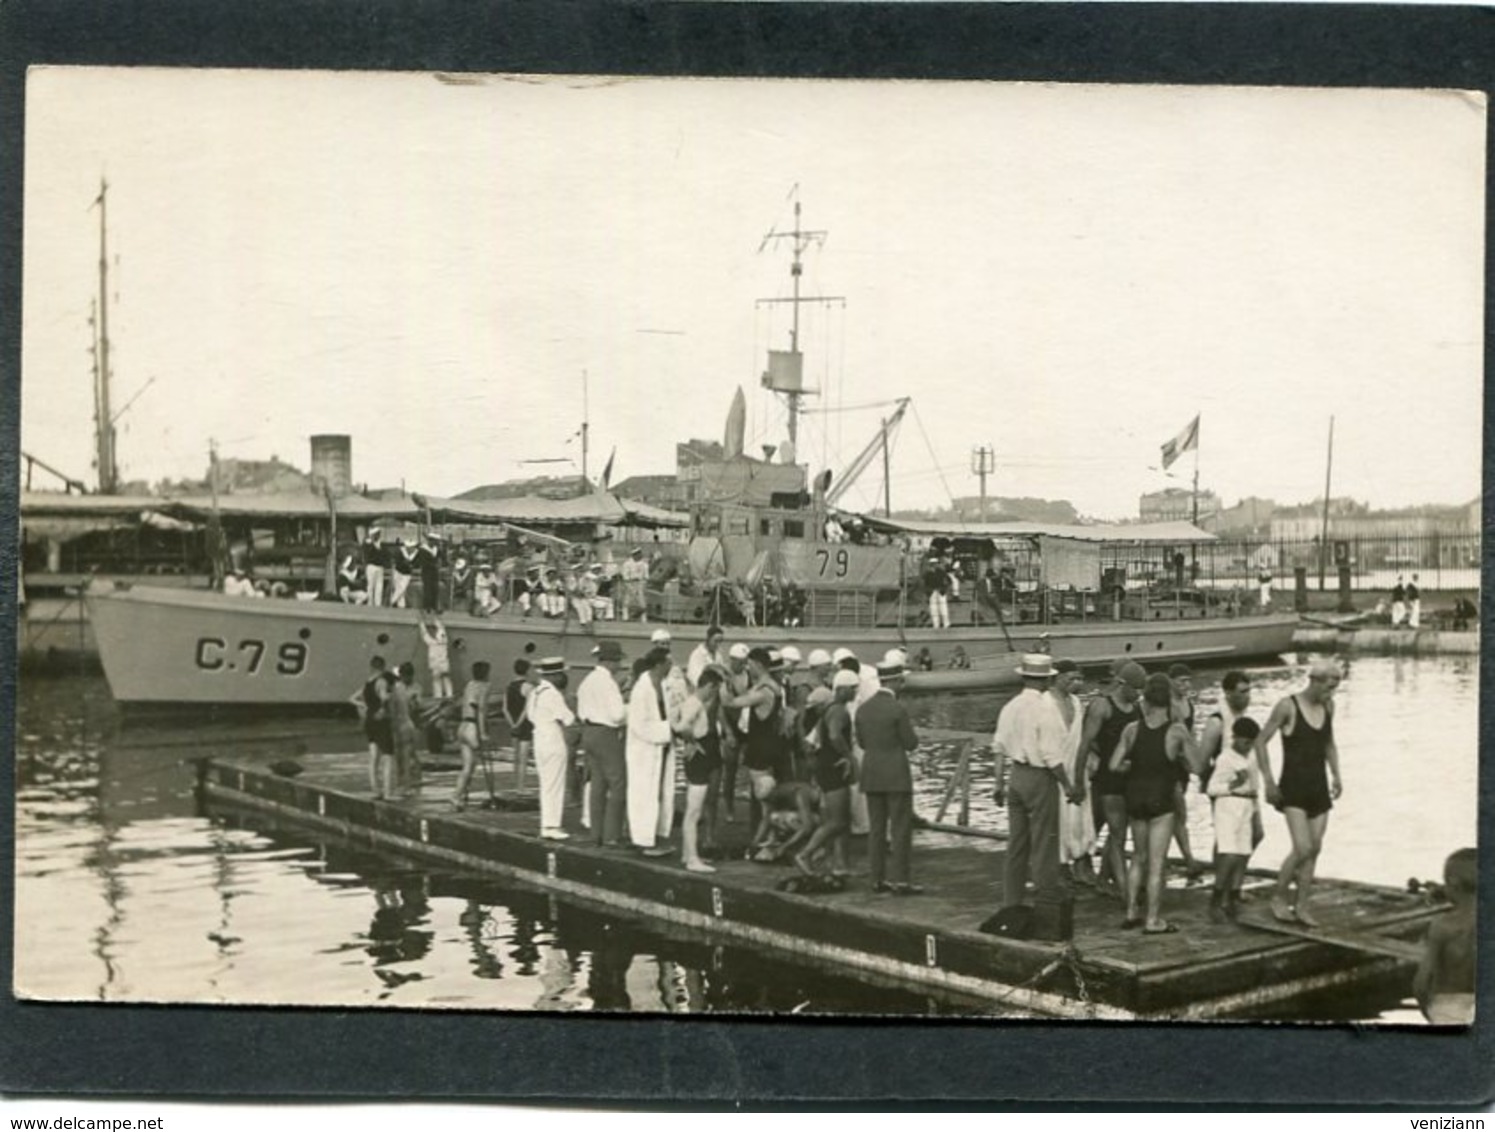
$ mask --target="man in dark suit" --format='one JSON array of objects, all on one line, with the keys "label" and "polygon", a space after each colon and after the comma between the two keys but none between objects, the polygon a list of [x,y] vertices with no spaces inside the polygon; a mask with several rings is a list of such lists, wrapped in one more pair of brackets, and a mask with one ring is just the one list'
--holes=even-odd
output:
[{"label": "man in dark suit", "polygon": [[895,692],[905,672],[901,659],[890,654],[877,668],[882,687],[856,711],[854,723],[858,742],[865,752],[861,770],[862,788],[867,800],[869,824],[868,848],[870,881],[874,892],[908,895],[923,892],[922,887],[909,882],[909,863],[912,833],[912,778],[908,755],[919,743],[906,708],[896,699]]}]

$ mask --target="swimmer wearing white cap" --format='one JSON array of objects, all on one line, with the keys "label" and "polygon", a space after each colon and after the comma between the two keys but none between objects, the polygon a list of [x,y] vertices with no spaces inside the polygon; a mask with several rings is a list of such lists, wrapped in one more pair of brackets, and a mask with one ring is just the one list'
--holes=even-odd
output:
[{"label": "swimmer wearing white cap", "polygon": [[[1330,810],[1343,791],[1333,727],[1334,693],[1342,678],[1342,668],[1333,660],[1318,659],[1310,666],[1306,688],[1277,702],[1255,742],[1255,751],[1268,802],[1281,811],[1286,819],[1293,847],[1281,865],[1271,908],[1278,921],[1319,926],[1309,907],[1316,863],[1322,847]],[[1280,733],[1283,753],[1280,779],[1273,776],[1268,751],[1268,740]]]}]

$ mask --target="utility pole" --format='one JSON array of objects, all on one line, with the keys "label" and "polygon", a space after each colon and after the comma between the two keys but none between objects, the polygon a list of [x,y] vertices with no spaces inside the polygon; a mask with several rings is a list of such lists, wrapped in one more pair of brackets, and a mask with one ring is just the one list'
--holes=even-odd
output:
[{"label": "utility pole", "polygon": [[994,472],[994,449],[989,445],[982,445],[972,449],[972,472],[978,477],[980,485],[980,501],[979,520],[984,523],[987,519],[987,495],[986,486],[987,476]]},{"label": "utility pole", "polygon": [[583,392],[583,419],[581,427],[581,460],[582,484],[580,494],[585,495],[590,494],[592,489],[588,477],[589,414],[588,395],[588,374],[584,368],[582,376]]},{"label": "utility pole", "polygon": [[1326,560],[1328,556],[1328,543],[1334,425],[1334,416],[1331,415],[1329,424],[1324,501],[1320,541],[1319,570],[1319,588],[1321,593],[1325,588]]}]

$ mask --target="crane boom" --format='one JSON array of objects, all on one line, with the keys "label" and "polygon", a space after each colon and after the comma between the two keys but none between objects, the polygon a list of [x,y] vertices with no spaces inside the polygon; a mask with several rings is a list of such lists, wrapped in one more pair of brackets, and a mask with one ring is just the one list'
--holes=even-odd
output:
[{"label": "crane boom", "polygon": [[882,448],[885,434],[890,440],[892,434],[898,427],[911,399],[905,397],[898,399],[896,410],[880,428],[869,442],[848,465],[826,493],[825,506],[834,506],[871,463]]}]

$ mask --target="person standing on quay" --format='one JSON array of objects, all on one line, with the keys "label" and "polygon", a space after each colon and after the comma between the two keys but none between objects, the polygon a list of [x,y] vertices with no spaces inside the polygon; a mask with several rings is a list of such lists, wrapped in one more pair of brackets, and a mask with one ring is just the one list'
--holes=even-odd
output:
[{"label": "person standing on quay", "polygon": [[[1268,802],[1285,815],[1293,846],[1280,869],[1272,905],[1273,916],[1280,921],[1318,927],[1318,920],[1308,911],[1317,859],[1322,847],[1330,809],[1342,791],[1337,748],[1333,732],[1333,695],[1342,678],[1337,663],[1323,658],[1310,665],[1308,686],[1300,693],[1282,698],[1273,708],[1254,746]],[[1280,779],[1272,774],[1267,744],[1279,731],[1282,737],[1282,759]]]},{"label": "person standing on quay", "polygon": [[723,649],[724,633],[721,627],[713,624],[707,628],[704,642],[696,647],[689,656],[686,669],[686,677],[691,689],[699,686],[701,676],[708,667],[725,668],[727,658]]},{"label": "person standing on quay", "polygon": [[534,728],[529,711],[529,703],[534,684],[530,676],[530,662],[522,657],[515,660],[513,667],[514,677],[507,686],[505,691],[504,712],[514,746],[515,789],[523,789],[533,745]]},{"label": "person standing on quay", "polygon": [[1391,628],[1400,628],[1406,618],[1406,589],[1403,576],[1398,574],[1395,586],[1391,589]]},{"label": "person standing on quay", "polygon": [[[1023,690],[1003,707],[992,743],[998,802],[1006,801],[1008,832],[1003,878],[1003,907],[1026,904],[1026,887],[1031,874],[1041,904],[1061,904],[1068,895],[1061,868],[1059,836],[1060,788],[1069,803],[1077,800],[1069,777],[1056,706],[1045,693],[1056,671],[1049,656],[1041,653],[1025,654],[1017,671],[1022,678]],[[1007,765],[1011,764],[1011,786],[1004,786]]]},{"label": "person standing on quay", "polygon": [[[1173,687],[1166,674],[1154,673],[1145,682],[1140,719],[1126,725],[1111,761],[1111,769],[1122,778],[1134,850],[1126,881],[1126,913],[1123,928],[1142,926],[1147,935],[1176,932],[1176,926],[1161,917],[1161,903],[1166,854],[1174,833],[1174,799],[1180,766],[1187,764],[1186,749],[1187,737],[1182,723],[1172,716]],[[1139,914],[1139,904],[1145,887],[1145,921]]]},{"label": "person standing on quay", "polygon": [[1070,796],[1061,802],[1059,813],[1060,858],[1071,879],[1091,888],[1095,879],[1091,859],[1096,837],[1092,808],[1086,795],[1085,760],[1080,754],[1080,743],[1083,732],[1083,710],[1075,691],[1082,684],[1079,668],[1074,660],[1061,659],[1054,662],[1055,675],[1046,694],[1056,715],[1065,766],[1071,786]]},{"label": "person standing on quay", "polygon": [[1081,745],[1091,776],[1090,789],[1098,800],[1100,819],[1108,832],[1099,878],[1102,885],[1114,885],[1117,894],[1124,894],[1126,883],[1125,844],[1129,825],[1124,780],[1111,768],[1111,758],[1126,727],[1140,718],[1138,701],[1148,678],[1141,664],[1128,660],[1119,667],[1110,694],[1093,699],[1087,709]]},{"label": "person standing on quay", "polygon": [[1194,739],[1196,715],[1193,697],[1192,672],[1187,664],[1179,662],[1170,665],[1168,672],[1173,697],[1171,710],[1175,721],[1181,723],[1188,741],[1185,750],[1185,760],[1177,766],[1178,780],[1174,793],[1174,836],[1181,852],[1186,869],[1187,883],[1192,884],[1201,878],[1205,870],[1193,854],[1189,833],[1186,795],[1191,773],[1197,761],[1198,749]]},{"label": "person standing on quay", "polygon": [[535,762],[540,786],[540,837],[552,840],[566,840],[569,836],[563,829],[566,770],[569,763],[568,731],[575,725],[575,717],[564,698],[567,676],[564,657],[548,657],[539,662],[537,669],[540,679],[531,695],[528,710],[534,729]]},{"label": "person standing on quay", "polygon": [[457,734],[462,763],[451,801],[453,810],[461,811],[466,808],[467,796],[478,755],[488,744],[487,720],[488,682],[491,669],[487,661],[478,661],[472,665],[472,677],[466,684],[462,695],[460,720]]},{"label": "person standing on quay", "polygon": [[616,678],[624,659],[620,645],[615,640],[601,640],[593,650],[597,665],[581,682],[577,695],[577,711],[582,727],[582,746],[590,776],[588,807],[594,840],[598,845],[615,848],[623,845],[623,828],[626,809],[626,762],[624,749],[628,712]]},{"label": "person standing on quay", "polygon": [[1420,628],[1421,598],[1418,583],[1419,574],[1414,573],[1410,582],[1406,588],[1406,597],[1408,613],[1408,621],[1409,627],[1415,630]]},{"label": "person standing on quay", "polygon": [[895,690],[901,683],[904,667],[887,658],[878,668],[880,689],[855,712],[854,727],[864,754],[861,772],[863,791],[867,801],[869,876],[873,891],[904,895],[919,894],[924,888],[909,881],[912,832],[912,776],[908,755],[918,747],[918,739],[906,708],[896,699]]},{"label": "person standing on quay", "polygon": [[[1251,703],[1251,684],[1249,676],[1241,670],[1231,670],[1224,675],[1221,685],[1223,696],[1219,708],[1205,719],[1198,748],[1200,786],[1207,792],[1214,770],[1216,761],[1230,745],[1234,721],[1246,717]],[[1252,851],[1264,839],[1264,831],[1258,806],[1253,806],[1250,822]],[[1232,899],[1237,904],[1246,901],[1241,884],[1236,883]]]},{"label": "person standing on quay", "polygon": [[627,810],[632,843],[648,858],[669,855],[669,847],[657,845],[662,768],[666,751],[673,741],[662,686],[672,666],[669,650],[655,645],[643,658],[644,669],[638,675],[630,695],[626,742]]}]

